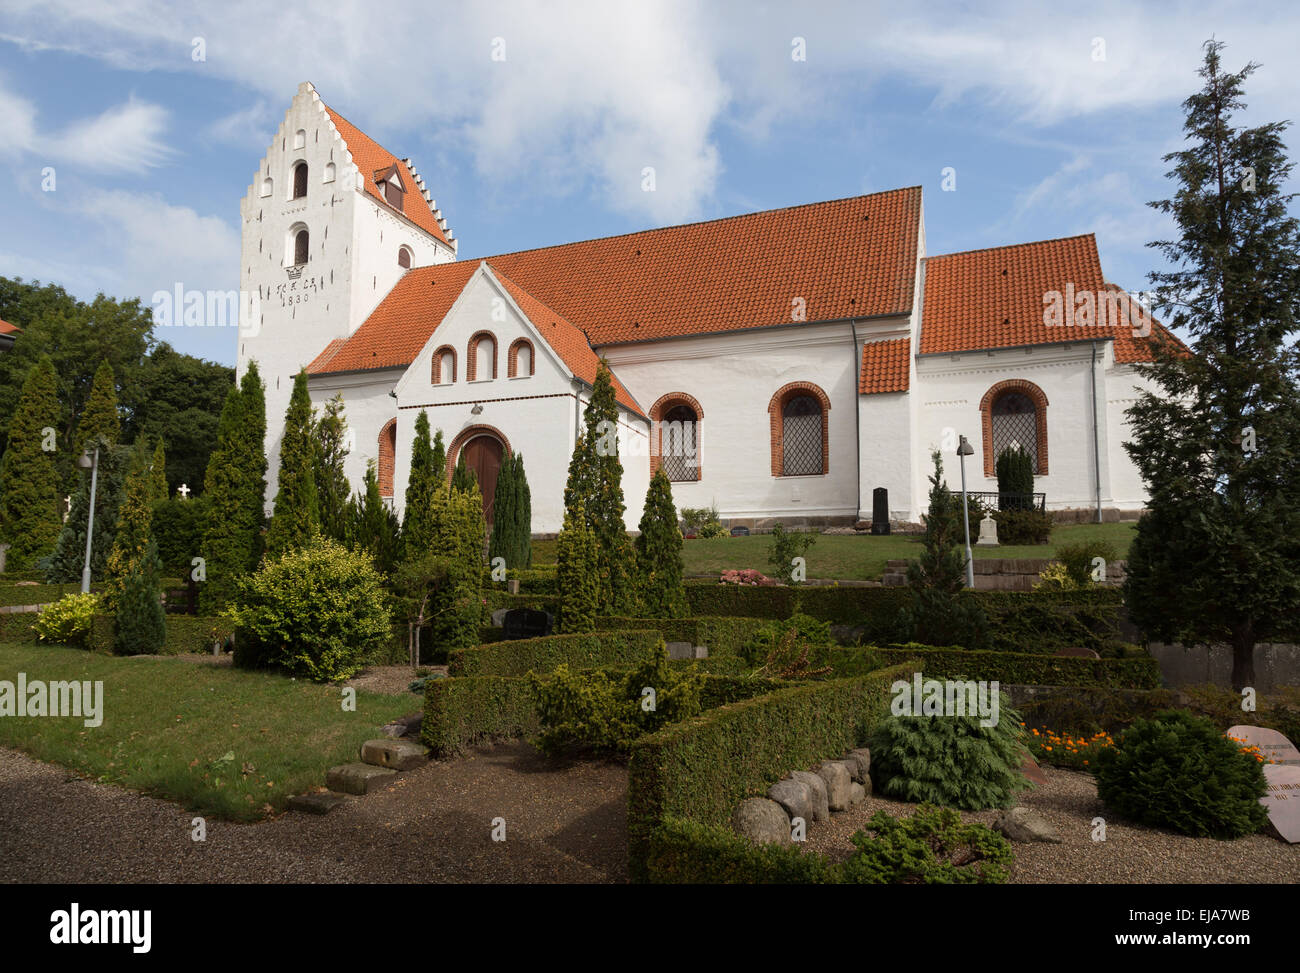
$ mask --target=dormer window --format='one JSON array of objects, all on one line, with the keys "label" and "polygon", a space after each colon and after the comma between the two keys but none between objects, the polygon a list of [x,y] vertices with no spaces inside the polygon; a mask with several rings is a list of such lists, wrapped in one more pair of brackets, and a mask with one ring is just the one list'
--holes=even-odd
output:
[{"label": "dormer window", "polygon": [[375,173],[375,182],[384,200],[391,206],[399,211],[403,211],[403,202],[406,189],[401,177],[398,166],[394,165]]}]

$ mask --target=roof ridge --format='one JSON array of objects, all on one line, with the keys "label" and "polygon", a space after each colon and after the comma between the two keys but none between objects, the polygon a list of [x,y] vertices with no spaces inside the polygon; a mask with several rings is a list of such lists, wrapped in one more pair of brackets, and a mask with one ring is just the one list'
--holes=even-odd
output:
[{"label": "roof ridge", "polygon": [[511,284],[529,297],[544,309],[553,315],[560,321],[573,328],[583,335],[589,347],[594,352],[590,337],[585,329],[575,323],[514,278],[492,265],[489,258],[480,258],[479,263],[487,265],[493,275]]},{"label": "roof ridge", "polygon": [[972,249],[942,254],[928,255],[925,261],[939,260],[953,257],[984,253],[1030,246],[1036,246],[1052,243],[1063,242],[1087,238],[1093,238],[1095,244],[1095,230],[1089,232],[1060,237]]},{"label": "roof ridge", "polygon": [[556,244],[545,245],[465,259],[489,260],[573,246],[686,228],[720,223],[782,212],[808,209],[832,204],[922,190],[922,186],[916,185],[873,193],[792,205],[704,220],[700,220],[596,237]]}]

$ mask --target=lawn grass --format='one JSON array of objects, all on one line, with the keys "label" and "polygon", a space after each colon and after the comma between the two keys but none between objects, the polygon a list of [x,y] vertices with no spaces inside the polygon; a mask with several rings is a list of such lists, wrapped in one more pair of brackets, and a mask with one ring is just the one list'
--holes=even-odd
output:
[{"label": "lawn grass", "polygon": [[323,783],[329,766],[357,760],[360,743],[378,735],[378,726],[418,709],[421,701],[410,693],[399,696],[357,692],[355,712],[343,711],[341,689],[276,675],[229,669],[176,658],[112,657],[64,647],[0,643],[0,679],[14,682],[21,671],[30,680],[90,680],[103,682],[103,725],[88,729],[80,717],[0,717],[0,743],[96,779],[175,801],[196,812],[239,821],[255,820],[282,809],[288,797]]},{"label": "lawn grass", "polygon": [[[911,559],[919,556],[922,543],[920,535],[895,535],[877,536],[865,535],[818,535],[816,542],[806,554],[809,578],[841,580],[879,579],[890,559]],[[771,541],[770,535],[751,535],[746,537],[723,537],[711,539],[689,539],[684,542],[683,557],[686,575],[718,575],[722,570],[752,568],[768,574],[771,566],[767,562]],[[1047,545],[1022,546],[972,547],[975,558],[1053,558],[1058,545],[1104,540],[1114,545],[1121,558],[1126,557],[1135,526],[1132,522],[1098,524],[1056,526]],[[533,541],[533,565],[554,563],[554,541]]]}]

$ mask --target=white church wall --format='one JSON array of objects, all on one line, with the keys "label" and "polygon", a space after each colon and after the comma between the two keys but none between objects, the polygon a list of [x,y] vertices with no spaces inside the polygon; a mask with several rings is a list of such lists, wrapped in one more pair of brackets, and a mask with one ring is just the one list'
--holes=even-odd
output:
[{"label": "white church wall", "polygon": [[[397,402],[390,394],[403,374],[401,368],[321,376],[310,379],[309,385],[313,407],[319,412],[336,393],[342,393],[351,450],[345,460],[344,469],[353,492],[361,491],[367,463],[373,460],[378,468],[379,454],[379,436],[385,425],[398,414]],[[399,427],[406,417],[401,415],[398,419]]]},{"label": "white church wall", "polygon": [[1139,471],[1123,447],[1123,443],[1132,439],[1131,424],[1125,412],[1137,403],[1140,392],[1150,387],[1154,390],[1159,390],[1142,378],[1128,365],[1117,365],[1106,373],[1106,407],[1109,427],[1115,432],[1110,438],[1111,488],[1114,506],[1122,510],[1139,510],[1146,506],[1147,492]]},{"label": "white church wall", "polygon": [[860,515],[864,520],[873,518],[873,490],[881,486],[887,490],[891,519],[911,520],[912,492],[913,443],[911,398],[907,392],[862,395],[857,398],[862,446],[860,457],[861,487]]},{"label": "white church wall", "polygon": [[[646,412],[668,393],[686,393],[699,401],[702,412],[699,441],[700,480],[672,484],[677,507],[717,507],[723,517],[737,519],[853,518],[857,513],[857,352],[847,323],[759,329],[737,333],[602,347],[598,349]],[[812,382],[829,397],[829,473],[815,476],[773,477],[768,407],[774,394],[791,382]]]},{"label": "white church wall", "polygon": [[[357,329],[407,271],[398,264],[399,249],[404,246],[412,252],[411,268],[453,261],[456,257],[452,251],[368,194],[360,192],[357,199],[352,248],[353,258],[352,279],[357,282],[353,291],[349,322],[349,333]],[[405,207],[425,206],[425,202],[413,186],[407,185]]]}]

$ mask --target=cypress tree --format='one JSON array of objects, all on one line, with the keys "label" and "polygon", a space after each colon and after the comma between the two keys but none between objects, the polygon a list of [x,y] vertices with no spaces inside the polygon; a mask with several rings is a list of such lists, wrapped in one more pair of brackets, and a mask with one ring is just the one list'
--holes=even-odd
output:
[{"label": "cypress tree", "polygon": [[145,562],[150,558],[156,561],[157,555],[152,536],[152,519],[153,501],[149,451],[143,442],[133,448],[122,501],[119,509],[114,543],[105,567],[105,605],[109,611],[114,611],[126,585],[127,579],[135,573],[147,583],[152,569],[156,589],[157,575],[156,564],[152,568]]},{"label": "cypress tree", "polygon": [[561,601],[559,629],[563,633],[594,631],[595,619],[599,613],[597,566],[597,555],[594,537],[586,521],[585,510],[580,500],[566,511],[563,528],[557,538],[557,585]]},{"label": "cypress tree", "polygon": [[256,570],[263,553],[266,513],[268,456],[266,450],[267,431],[265,389],[256,361],[252,360],[240,384],[244,407],[244,422],[241,439],[241,451],[250,464],[250,474],[245,496],[246,504],[244,515],[251,528],[254,546],[249,571]]},{"label": "cypress tree", "polygon": [[326,401],[315,427],[316,450],[314,458],[314,480],[317,492],[321,532],[342,543],[346,538],[350,488],[344,468],[345,459],[348,454],[346,424],[342,392]]},{"label": "cypress tree", "polygon": [[28,372],[14,413],[9,424],[7,447],[0,463],[0,538],[11,545],[6,556],[9,570],[31,570],[38,560],[52,553],[62,526],[58,478],[55,463],[57,444],[55,431],[60,422],[60,409],[56,391],[57,379],[49,356],[44,356]]},{"label": "cypress tree", "polygon": [[653,476],[647,493],[639,534],[635,541],[636,565],[640,610],[649,616],[665,618],[684,617],[687,613],[683,578],[684,570],[681,554],[683,541],[669,480],[661,468]]},{"label": "cypress tree", "polygon": [[466,466],[464,451],[462,448],[453,472],[451,483],[451,488],[465,491],[478,488],[477,474]]},{"label": "cypress tree", "polygon": [[436,483],[441,484],[446,481],[446,448],[444,443],[442,430],[438,429],[435,435],[433,447],[433,463],[434,479]]},{"label": "cypress tree", "polygon": [[151,492],[154,503],[165,501],[169,498],[169,489],[165,469],[166,460],[163,438],[159,436],[153,453],[151,465]]},{"label": "cypress tree", "polygon": [[1232,73],[1222,69],[1220,41],[1204,44],[1203,87],[1185,101],[1184,148],[1164,156],[1177,187],[1172,198],[1150,204],[1174,220],[1176,239],[1153,242],[1174,269],[1149,275],[1156,288],[1155,309],[1170,311],[1169,323],[1191,335],[1190,349],[1152,341],[1155,362],[1136,366],[1139,374],[1157,384],[1160,391],[1144,393],[1128,412],[1134,434],[1125,446],[1147,484],[1150,499],[1129,551],[1125,598],[1131,618],[1154,640],[1189,643],[1225,641],[1233,646],[1232,685],[1238,690],[1255,685],[1255,643],[1285,640],[1300,615],[1300,480],[1295,473],[1300,450],[1300,352],[1294,338],[1300,327],[1300,223],[1289,211],[1296,194],[1284,192],[1293,170],[1282,136],[1289,123],[1275,122],[1248,128],[1234,124],[1234,114],[1245,109],[1244,84],[1257,65]]},{"label": "cypress tree", "polygon": [[415,420],[410,469],[406,488],[401,537],[404,559],[417,560],[427,554],[431,547],[434,494],[445,488],[437,469],[435,450],[430,440],[430,427],[426,410],[421,410]]},{"label": "cypress tree", "polygon": [[371,556],[377,569],[387,577],[392,576],[397,566],[400,548],[399,525],[395,515],[380,495],[374,459],[368,461],[362,488],[348,503],[348,547],[355,551],[365,551]]},{"label": "cypress tree", "polygon": [[512,570],[527,568],[531,560],[531,502],[521,454],[517,453],[504,459],[496,486],[493,525],[489,553],[489,562],[498,557],[503,558],[507,567]]},{"label": "cypress tree", "polygon": [[285,426],[281,443],[278,485],[273,514],[266,535],[267,554],[276,557],[307,546],[320,529],[319,502],[314,476],[317,449],[313,434],[315,426],[308,388],[307,375],[304,368],[296,375],[285,419]]},{"label": "cypress tree", "polygon": [[117,444],[121,433],[121,423],[113,369],[107,360],[100,363],[94,374],[91,390],[77,427],[76,447],[81,448],[88,442],[93,442],[102,436],[111,444]]},{"label": "cypress tree", "polygon": [[1023,446],[1005,448],[999,455],[996,462],[996,472],[999,494],[999,508],[1003,510],[1020,509],[1030,509],[1033,505],[1033,490],[1034,484],[1033,459]]},{"label": "cypress tree", "polygon": [[159,561],[156,543],[150,538],[142,554],[122,581],[122,588],[117,597],[114,640],[114,653],[125,655],[160,653],[166,638],[165,612],[160,600]]},{"label": "cypress tree", "polygon": [[[113,446],[102,437],[99,441],[98,471],[96,475],[94,533],[91,557],[92,581],[103,581],[107,562],[115,541],[117,518],[126,474],[132,453],[129,447]],[[49,583],[76,583],[81,580],[85,559],[86,533],[92,472],[84,470],[79,488],[73,496],[68,518],[62,526],[46,578]],[[94,444],[89,445],[93,455]]]}]

